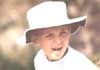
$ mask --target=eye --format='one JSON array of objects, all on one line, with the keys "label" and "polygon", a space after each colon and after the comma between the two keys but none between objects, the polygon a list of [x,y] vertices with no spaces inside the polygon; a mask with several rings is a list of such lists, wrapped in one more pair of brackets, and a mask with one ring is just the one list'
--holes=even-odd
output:
[{"label": "eye", "polygon": [[44,36],[47,38],[53,38],[53,34],[52,33],[50,33]]},{"label": "eye", "polygon": [[60,32],[60,36],[63,37],[67,36],[68,32]]}]

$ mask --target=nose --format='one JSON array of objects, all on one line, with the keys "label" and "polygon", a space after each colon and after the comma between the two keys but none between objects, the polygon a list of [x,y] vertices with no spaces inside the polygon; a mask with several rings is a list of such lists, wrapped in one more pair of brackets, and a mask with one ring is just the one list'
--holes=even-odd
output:
[{"label": "nose", "polygon": [[61,44],[62,40],[60,37],[57,36],[53,38],[53,43],[57,44]]}]

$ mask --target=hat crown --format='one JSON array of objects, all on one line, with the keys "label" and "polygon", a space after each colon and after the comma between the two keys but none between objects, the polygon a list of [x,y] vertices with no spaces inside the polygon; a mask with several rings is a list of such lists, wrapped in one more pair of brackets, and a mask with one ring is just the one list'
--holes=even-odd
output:
[{"label": "hat crown", "polygon": [[44,2],[30,9],[27,13],[27,18],[29,23],[29,27],[33,29],[42,28],[54,26],[63,25],[61,24],[66,24],[66,20],[67,22],[69,20],[67,14],[66,4],[64,2],[58,1],[48,1]]}]

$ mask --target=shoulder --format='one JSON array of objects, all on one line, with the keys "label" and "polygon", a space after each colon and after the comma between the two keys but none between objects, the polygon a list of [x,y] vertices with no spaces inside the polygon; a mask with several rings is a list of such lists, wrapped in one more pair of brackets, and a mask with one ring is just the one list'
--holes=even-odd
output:
[{"label": "shoulder", "polygon": [[34,63],[35,69],[38,69],[36,70],[43,68],[41,67],[45,65],[44,64],[45,58],[44,53],[42,49],[40,49],[37,53],[34,59]]},{"label": "shoulder", "polygon": [[86,56],[82,53],[77,50],[73,49],[74,48],[69,47],[69,51],[70,55],[69,55],[73,60],[77,61],[78,64],[78,62],[85,63],[91,63],[91,62],[87,56]]},{"label": "shoulder", "polygon": [[[89,70],[99,70],[97,66],[86,56],[82,53],[70,47],[69,49],[71,54],[70,53],[71,57],[69,58],[71,58],[73,62],[77,63],[76,64],[86,70],[88,69]],[[84,67],[85,68],[83,68],[83,67]]]},{"label": "shoulder", "polygon": [[34,58],[34,63],[36,63],[41,62],[44,58],[44,53],[42,49],[40,49],[37,53],[35,57]]}]

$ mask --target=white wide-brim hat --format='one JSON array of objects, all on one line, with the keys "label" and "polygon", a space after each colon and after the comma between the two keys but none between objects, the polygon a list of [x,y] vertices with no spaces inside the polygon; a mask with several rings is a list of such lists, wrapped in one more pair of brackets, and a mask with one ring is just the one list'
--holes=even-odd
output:
[{"label": "white wide-brim hat", "polygon": [[61,1],[47,1],[42,3],[41,3],[34,7],[30,9],[29,10],[27,13],[27,18],[29,26],[29,28],[25,30],[23,36],[22,36],[16,40],[17,43],[21,45],[25,45],[26,43],[26,34],[28,31],[42,28],[46,28],[50,27],[63,25],[68,24],[75,24],[77,22],[81,22],[85,20],[86,18],[86,16],[81,17],[72,19],[69,19],[67,13],[67,8],[65,3]]}]

